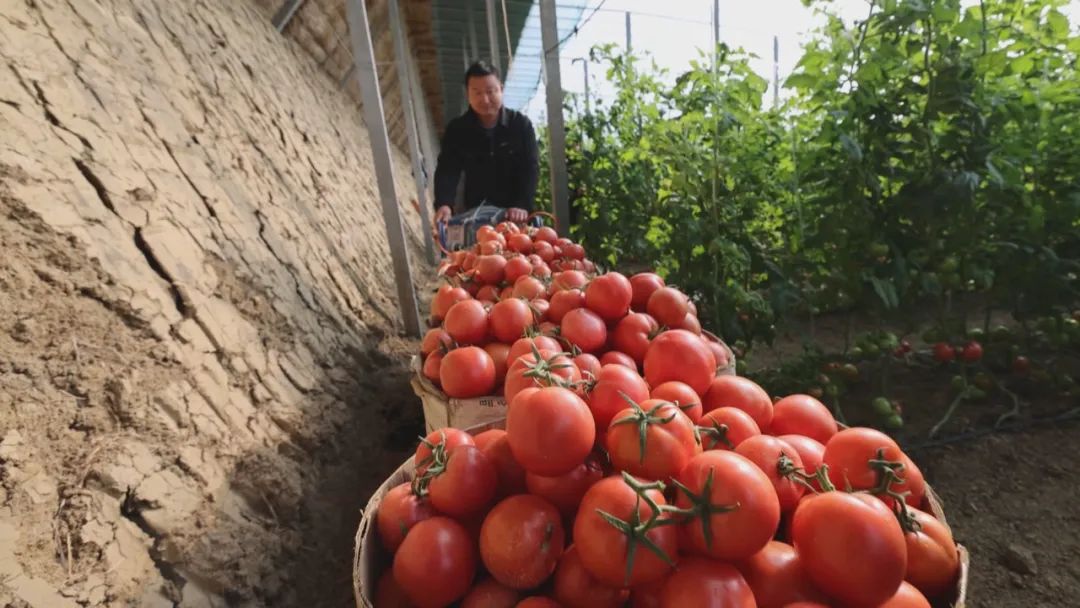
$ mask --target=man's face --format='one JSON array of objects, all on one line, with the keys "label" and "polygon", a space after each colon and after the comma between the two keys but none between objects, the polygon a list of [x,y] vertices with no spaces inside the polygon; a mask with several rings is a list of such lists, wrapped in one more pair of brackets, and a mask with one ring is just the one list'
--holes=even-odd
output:
[{"label": "man's face", "polygon": [[481,77],[470,77],[467,85],[469,105],[480,117],[491,118],[497,115],[502,106],[502,85],[494,74]]}]

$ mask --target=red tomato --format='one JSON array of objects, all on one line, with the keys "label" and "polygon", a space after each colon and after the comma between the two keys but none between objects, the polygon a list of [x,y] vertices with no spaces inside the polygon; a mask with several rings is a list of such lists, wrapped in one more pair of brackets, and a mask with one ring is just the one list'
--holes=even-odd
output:
[{"label": "red tomato", "polygon": [[631,313],[619,321],[612,334],[613,345],[616,349],[629,355],[639,365],[643,364],[651,340],[658,330],[658,323],[650,316],[643,313]]},{"label": "red tomato", "polygon": [[447,452],[443,461],[437,457],[427,472],[432,478],[428,487],[431,503],[440,513],[459,518],[463,518],[480,513],[489,506],[495,497],[498,480],[497,472],[494,465],[482,451],[474,445],[457,446]]},{"label": "red tomato", "polygon": [[[910,462],[893,439],[877,430],[861,427],[840,430],[827,444],[822,462],[830,468],[828,472],[831,482],[839,489],[845,489],[850,486],[853,490],[864,490],[876,487],[878,480],[878,475],[868,462],[879,458],[878,451],[883,450],[881,458],[888,461],[905,463]],[[920,504],[925,489],[921,473],[908,476],[906,471],[898,474],[906,483],[893,484],[892,489],[898,492],[910,491],[912,495],[908,500],[919,500],[916,504]]]},{"label": "red tomato", "polygon": [[462,598],[470,588],[476,573],[477,557],[473,541],[466,529],[456,521],[445,517],[433,517],[415,525],[409,532],[394,557],[393,574],[396,581],[412,602],[421,608],[436,608],[448,605]]},{"label": "red tomato", "polygon": [[587,286],[585,292],[585,305],[607,321],[615,321],[625,316],[629,310],[632,294],[631,284],[625,276],[617,272],[610,272],[593,279]]},{"label": "red tomato", "polygon": [[805,601],[800,601],[792,603],[786,605],[785,608],[831,608],[828,604],[824,603]]},{"label": "red tomato", "polygon": [[497,241],[500,237],[495,227],[490,225],[481,225],[476,232],[476,238],[477,244],[494,240]]},{"label": "red tomato", "polygon": [[[643,536],[674,564],[678,558],[678,539],[675,525],[659,525],[648,530],[630,531],[618,528],[598,512],[602,511],[622,522],[646,522],[657,516],[657,522],[667,519],[668,515],[655,513],[653,507],[638,494],[623,477],[611,476],[599,481],[588,490],[583,498],[574,523],[573,538],[583,564],[587,570],[599,583],[613,587],[624,588],[652,582],[666,577],[673,567],[641,541]],[[643,493],[659,508],[666,504],[660,489],[642,489]],[[627,564],[631,549],[634,557],[632,564]]]},{"label": "red tomato", "polygon": [[955,349],[947,343],[943,342],[939,342],[934,345],[933,351],[935,360],[942,363],[947,363],[952,361],[955,359],[956,355]]},{"label": "red tomato", "polygon": [[512,291],[513,297],[531,300],[544,296],[546,288],[540,280],[532,276],[525,276],[517,279],[514,284]]},{"label": "red tomato", "polygon": [[739,571],[731,564],[691,556],[681,561],[678,568],[668,579],[661,592],[661,607],[666,608],[682,608],[692,606],[696,608],[756,608],[754,595],[750,587]]},{"label": "red tomato", "polygon": [[595,421],[597,431],[606,431],[614,416],[629,406],[628,399],[636,403],[645,402],[649,397],[649,388],[647,384],[636,371],[622,365],[604,365],[596,377],[596,381],[588,395],[588,406]]},{"label": "red tomato", "polygon": [[[814,475],[822,464],[825,450],[824,445],[808,437],[801,435],[788,434],[777,437],[789,445],[798,453],[804,469],[808,475]],[[817,481],[812,481],[811,484],[816,490],[822,491]]]},{"label": "red tomato", "polygon": [[492,394],[495,386],[497,372],[494,361],[487,351],[474,345],[452,350],[443,357],[440,367],[440,380],[443,391],[450,397],[459,398],[469,398]]},{"label": "red tomato", "polygon": [[580,244],[572,243],[567,245],[563,246],[563,253],[568,258],[579,261],[583,260],[585,256],[585,250]]},{"label": "red tomato", "polygon": [[591,450],[596,436],[594,424],[588,406],[572,391],[559,387],[548,387],[543,389],[522,391],[510,404],[507,412],[506,429],[514,457],[526,471],[545,476],[556,476],[568,473],[583,462]]},{"label": "red tomato", "polygon": [[[905,501],[909,505],[918,508],[922,507],[926,489],[925,479],[921,471],[913,461],[905,454],[902,461],[906,467],[901,475],[904,479],[905,483],[898,486],[893,486],[893,489],[901,492],[906,491],[910,492]],[[892,504],[887,501],[886,504]]]},{"label": "red tomato", "polygon": [[638,368],[637,364],[632,357],[625,353],[613,350],[605,353],[600,357],[599,362],[603,365],[615,364],[624,366],[637,372]]},{"label": "red tomato", "polygon": [[537,361],[535,354],[525,355],[519,358],[509,367],[504,387],[505,400],[510,404],[519,392],[527,388],[537,388],[552,386],[568,385],[579,382],[581,378],[580,371],[567,356],[544,350],[540,350],[540,359]]},{"label": "red tomato", "polygon": [[454,287],[450,285],[442,285],[437,291],[431,303],[430,310],[433,317],[440,321],[445,318],[447,313],[452,306],[458,302],[470,299],[468,292],[464,289],[460,287]]},{"label": "red tomato", "polygon": [[558,233],[552,228],[547,226],[543,226],[539,228],[534,236],[534,241],[542,241],[552,245],[558,240]]},{"label": "red tomato", "polygon": [[770,432],[774,406],[771,398],[760,386],[748,379],[736,376],[717,376],[711,380],[707,392],[703,391],[703,408],[706,413],[720,407],[733,407],[745,411],[754,419],[762,433]]},{"label": "red tomato", "polygon": [[462,601],[461,608],[514,608],[520,599],[520,595],[518,591],[505,586],[492,578],[487,578],[475,584]]},{"label": "red tomato", "polygon": [[533,596],[520,601],[514,608],[562,608],[560,604],[553,599],[543,596]]},{"label": "red tomato", "polygon": [[542,498],[528,494],[520,494],[505,499],[498,503],[485,518],[480,532],[480,553],[484,564],[493,577],[502,584],[515,589],[528,589],[539,586],[554,572],[557,563],[563,552],[565,536],[559,511],[551,504]]},{"label": "red tomato", "polygon": [[519,277],[530,275],[533,271],[533,266],[526,258],[518,256],[508,260],[504,270],[505,274],[505,280],[513,284]]},{"label": "red tomato", "polygon": [[770,479],[777,494],[782,512],[792,511],[806,491],[806,487],[793,480],[794,471],[801,470],[803,466],[796,450],[778,438],[766,435],[758,435],[750,438],[737,445],[736,452],[755,463]]},{"label": "red tomato", "polygon": [[522,337],[526,328],[534,323],[533,314],[527,301],[520,299],[515,298],[500,301],[493,306],[489,315],[489,324],[491,332],[495,339],[507,343],[511,343]]},{"label": "red tomato", "polygon": [[894,514],[884,503],[870,495],[841,492],[827,492],[806,498],[795,511],[791,526],[792,541],[806,571],[816,586],[831,597],[844,603],[862,606],[877,606],[895,594],[905,575],[907,556],[904,535]]},{"label": "red tomato", "polygon": [[421,353],[425,358],[432,353],[441,350],[446,351],[453,347],[453,340],[449,334],[441,328],[431,328],[425,335],[421,344]]},{"label": "red tomato", "polygon": [[712,450],[696,455],[677,477],[681,485],[676,497],[676,505],[693,513],[680,524],[680,546],[690,552],[715,559],[738,560],[747,558],[762,549],[773,536],[780,521],[780,505],[770,480],[755,464],[735,452]]},{"label": "red tomato", "polygon": [[745,441],[750,438],[761,434],[759,427],[750,415],[744,411],[733,407],[721,407],[703,414],[698,424],[703,450],[734,450]]},{"label": "red tomato", "polygon": [[567,290],[574,289],[583,290],[588,281],[587,277],[583,272],[576,270],[565,270],[553,275],[552,286],[553,291]]},{"label": "red tomato", "polygon": [[685,318],[689,311],[689,301],[685,294],[672,287],[661,287],[652,293],[647,303],[646,310],[652,316],[663,326],[672,327],[678,327]]},{"label": "red tomato", "polygon": [[903,582],[893,596],[877,607],[880,608],[931,608],[931,605],[925,596],[916,588],[907,582]]},{"label": "red tomato", "polygon": [[568,312],[575,309],[584,307],[584,295],[580,290],[574,289],[568,289],[566,290],[560,290],[551,295],[550,304],[548,312],[548,318],[557,323],[561,323]]},{"label": "red tomato", "polygon": [[440,385],[440,369],[442,361],[445,355],[441,351],[436,351],[431,353],[426,357],[422,371],[425,377],[437,385]]},{"label": "red tomato", "polygon": [[700,421],[702,414],[701,400],[689,385],[678,381],[669,381],[653,387],[649,397],[674,403],[696,424]]},{"label": "red tomato", "polygon": [[953,536],[947,527],[931,515],[918,509],[908,508],[909,513],[913,515],[920,527],[919,531],[905,533],[907,549],[907,567],[904,579],[928,597],[937,597],[943,595],[954,587],[959,571],[959,555]]},{"label": "red tomato", "polygon": [[534,251],[545,263],[549,263],[555,259],[555,254],[554,249],[551,244],[544,241],[539,241],[534,243]]},{"label": "red tomato", "polygon": [[499,299],[500,288],[497,285],[485,285],[480,287],[476,294],[476,299],[484,303],[493,303]]},{"label": "red tomato", "polygon": [[826,597],[814,585],[806,573],[797,553],[791,545],[776,541],[770,541],[764,548],[740,564],[739,568],[753,592],[759,608],[782,608],[797,601],[827,601]]},{"label": "red tomato", "polygon": [[667,578],[665,578],[646,584],[636,586],[631,590],[630,603],[630,608],[660,608],[661,604],[661,594]]},{"label": "red tomato", "polygon": [[539,323],[547,319],[547,315],[550,307],[550,302],[542,297],[530,301],[530,307],[532,310],[535,323]]},{"label": "red tomato", "polygon": [[437,445],[444,445],[444,450],[449,451],[456,447],[464,445],[475,445],[474,438],[465,431],[454,428],[446,428],[434,431],[422,439],[416,450],[414,457],[414,464],[417,476],[424,475],[433,457],[433,448]]},{"label": "red tomato", "polygon": [[[700,336],[702,333],[702,329],[699,319],[693,314],[688,312],[687,314],[681,322],[672,326],[672,328],[683,329]],[[713,350],[710,346],[710,351]]]},{"label": "red tomato", "polygon": [[562,556],[555,572],[553,596],[566,608],[621,608],[629,596],[629,591],[604,585],[597,581],[584,566],[575,546],[571,545]]},{"label": "red tomato", "polygon": [[493,443],[497,440],[505,436],[505,430],[499,429],[490,429],[472,436],[474,444],[483,451],[485,450]]},{"label": "red tomato", "polygon": [[564,475],[550,477],[526,473],[525,481],[528,492],[546,499],[553,504],[565,515],[573,515],[576,511],[585,492],[595,483],[603,478],[603,471],[598,462],[592,458],[587,458],[583,463]]},{"label": "red tomato", "polygon": [[705,342],[709,349],[712,351],[717,362],[717,370],[724,370],[730,367],[730,353],[722,344],[714,340],[706,339]]},{"label": "red tomato", "polygon": [[836,422],[828,408],[818,400],[808,395],[797,394],[786,397],[777,402],[773,406],[773,416],[770,426],[770,432],[777,435],[788,434],[800,434],[811,438],[823,444],[839,431]]},{"label": "red tomato", "polygon": [[521,357],[525,355],[533,354],[533,346],[538,351],[546,350],[556,353],[561,351],[561,347],[555,339],[547,336],[537,336],[533,337],[524,337],[517,340],[512,344],[507,358],[508,364],[511,365]]},{"label": "red tomato", "polygon": [[507,264],[506,258],[499,254],[493,254],[489,255],[482,255],[477,258],[476,267],[476,277],[481,283],[489,285],[497,284],[503,281],[505,277],[505,268]]},{"label": "red tomato", "polygon": [[375,605],[381,608],[414,608],[415,606],[408,598],[404,591],[394,578],[392,568],[384,571],[380,577],[377,586],[375,597]]},{"label": "red tomato", "polygon": [[978,341],[972,341],[967,344],[964,347],[961,354],[963,360],[968,363],[974,363],[980,361],[983,355],[983,347]]},{"label": "red tomato", "polygon": [[[479,243],[479,249],[480,257],[488,255],[501,255],[505,249],[505,243],[497,241],[487,241],[489,242]],[[479,257],[476,264],[479,269],[480,264]]]},{"label": "red tomato", "polygon": [[664,279],[655,273],[649,272],[643,272],[631,276],[629,280],[632,288],[632,294],[631,305],[634,310],[640,312],[645,311],[647,303],[653,292],[660,288],[665,286]]},{"label": "red tomato", "polygon": [[482,344],[487,340],[489,331],[488,314],[479,301],[470,299],[458,302],[451,307],[446,316],[444,325],[451,337],[461,345],[469,345]]},{"label": "red tomato", "polygon": [[596,378],[599,374],[602,366],[599,361],[594,355],[587,353],[583,353],[574,357],[573,360],[580,370],[583,378],[587,378],[591,375],[592,378]]},{"label": "red tomato", "polygon": [[700,450],[693,423],[675,404],[666,401],[649,399],[637,406],[624,409],[613,417],[606,434],[606,446],[613,467],[640,478],[667,482],[672,476],[677,475]]},{"label": "red tomato", "polygon": [[607,328],[602,318],[592,311],[586,308],[577,308],[566,313],[561,322],[561,336],[571,344],[577,347],[583,352],[594,353],[604,347],[607,341]]},{"label": "red tomato", "polygon": [[500,431],[501,435],[489,441],[483,446],[478,445],[484,454],[495,467],[497,478],[496,497],[503,497],[526,492],[525,471],[514,458],[505,431]]},{"label": "red tomato", "polygon": [[413,491],[410,483],[406,482],[391,489],[385,496],[379,506],[376,519],[379,536],[385,548],[392,553],[396,551],[403,541],[407,533],[412,526],[435,515],[435,511],[430,502],[416,495]]},{"label": "red tomato", "polygon": [[663,332],[654,339],[648,348],[644,362],[645,378],[652,387],[672,380],[684,382],[701,395],[708,389],[710,381],[715,377],[715,358],[700,338],[687,331],[677,329]]},{"label": "red tomato", "polygon": [[510,250],[527,255],[533,252],[533,241],[528,235],[519,233],[510,236],[507,240],[507,245]]},{"label": "red tomato", "polygon": [[506,344],[494,342],[484,346],[483,349],[491,357],[495,367],[495,389],[496,391],[502,387],[508,368],[508,357],[510,346]]}]

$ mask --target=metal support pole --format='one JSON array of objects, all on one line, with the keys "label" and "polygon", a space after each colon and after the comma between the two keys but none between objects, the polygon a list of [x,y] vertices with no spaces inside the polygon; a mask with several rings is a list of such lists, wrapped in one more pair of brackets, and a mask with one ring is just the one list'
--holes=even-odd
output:
[{"label": "metal support pole", "polygon": [[486,0],[486,13],[490,52],[492,62],[495,68],[501,71],[501,59],[499,47],[496,9],[495,0]]},{"label": "metal support pole", "polygon": [[714,0],[713,15],[714,53],[714,58],[718,53],[718,48],[720,41],[719,25],[720,21],[719,17],[720,11],[719,4],[719,0]]},{"label": "metal support pole", "polygon": [[347,0],[347,14],[352,51],[361,93],[364,119],[369,134],[383,215],[392,260],[398,299],[406,333],[419,338],[421,330],[419,311],[412,280],[409,259],[399,205],[395,189],[391,150],[386,127],[367,12],[364,0]]},{"label": "metal support pole", "polygon": [[589,63],[588,58],[584,57],[580,57],[572,60],[572,63],[582,62],[583,67],[585,111],[586,116],[590,114],[590,95],[588,71]]},{"label": "metal support pole", "polygon": [[398,78],[409,147],[409,151],[423,230],[426,257],[433,265],[437,260],[432,234],[428,228],[431,224],[429,207],[427,199],[426,184],[420,157],[419,139],[412,92],[410,85],[410,60],[405,39],[407,35],[402,21],[399,0],[388,0],[390,26],[394,40],[397,62]]},{"label": "metal support pole", "polygon": [[777,108],[779,104],[779,47],[778,36],[774,35],[773,45],[774,55],[774,68],[773,91],[773,109]]},{"label": "metal support pole", "polygon": [[286,0],[279,8],[271,19],[272,25],[276,28],[279,33],[283,32],[288,23],[289,23],[304,2],[304,0]]},{"label": "metal support pole", "polygon": [[474,10],[475,0],[467,0],[466,7],[467,13],[468,29],[469,43],[471,55],[474,61],[481,56],[478,45],[478,39],[474,15]]},{"label": "metal support pole", "polygon": [[556,228],[560,235],[566,236],[569,231],[569,199],[565,144],[565,129],[562,103],[563,91],[561,86],[558,37],[555,0],[540,0],[540,9],[542,44],[545,50],[546,94],[550,147],[550,160],[549,164],[553,207],[556,218]]},{"label": "metal support pole", "polygon": [[632,51],[631,36],[631,14],[628,10],[625,14],[625,25],[626,53],[628,54]]}]

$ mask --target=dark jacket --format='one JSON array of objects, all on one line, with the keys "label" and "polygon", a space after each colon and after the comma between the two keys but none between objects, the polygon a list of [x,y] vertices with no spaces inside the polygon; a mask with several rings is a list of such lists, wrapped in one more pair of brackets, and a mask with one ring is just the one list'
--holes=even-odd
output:
[{"label": "dark jacket", "polygon": [[505,208],[517,207],[529,211],[533,210],[538,178],[538,146],[532,122],[522,113],[504,107],[490,137],[471,108],[463,115],[450,121],[443,137],[435,175],[435,208],[445,205],[454,206],[459,179],[463,171],[466,179],[464,199],[466,209],[474,208],[484,201]]}]

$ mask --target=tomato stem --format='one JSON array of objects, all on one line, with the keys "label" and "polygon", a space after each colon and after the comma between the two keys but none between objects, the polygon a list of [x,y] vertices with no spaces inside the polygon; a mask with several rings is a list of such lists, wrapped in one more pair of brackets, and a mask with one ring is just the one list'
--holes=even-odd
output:
[{"label": "tomato stem", "polygon": [[610,427],[625,424],[636,424],[638,428],[640,456],[639,463],[644,463],[647,445],[648,427],[654,424],[667,424],[674,420],[677,414],[673,413],[669,416],[663,418],[654,414],[663,407],[671,404],[665,401],[654,406],[647,411],[643,410],[640,405],[620,390],[619,395],[629,404],[634,411],[626,416],[612,421]]},{"label": "tomato stem", "polygon": [[884,459],[884,448],[879,448],[874,459],[869,460],[868,464],[876,473],[878,477],[877,484],[867,492],[877,496],[887,496],[893,499],[892,509],[902,529],[906,532],[914,532],[922,528],[908,509],[906,502],[907,497],[911,494],[909,491],[899,492],[893,490],[892,485],[905,483],[905,479],[899,475],[904,472],[906,468],[905,463],[898,461],[889,461]]},{"label": "tomato stem", "polygon": [[[736,447],[728,437],[729,427],[712,419],[712,426],[695,426],[699,438],[702,442],[702,446],[704,450],[710,450],[715,449],[718,444],[722,444],[728,449],[733,451]],[[706,447],[701,437],[706,434],[712,443]]]},{"label": "tomato stem", "polygon": [[[643,546],[674,569],[675,563],[654,541],[647,536],[650,531],[658,526],[668,524],[669,520],[660,518],[665,511],[648,494],[649,490],[663,491],[665,487],[661,481],[646,483],[639,481],[624,471],[622,476],[625,483],[632,488],[637,496],[635,503],[628,520],[623,520],[601,509],[596,509],[597,514],[608,523],[626,536],[627,548],[625,584],[629,584],[632,574],[635,557],[639,545]],[[639,509],[642,500],[650,507],[651,513],[647,520],[642,522]]]},{"label": "tomato stem", "polygon": [[714,477],[714,469],[710,468],[707,475],[700,494],[695,493],[676,479],[672,479],[672,483],[682,492],[686,495],[691,504],[690,508],[684,509],[669,505],[663,508],[666,512],[681,516],[686,519],[695,518],[700,519],[706,547],[711,547],[713,536],[711,525],[711,516],[715,514],[722,514],[737,510],[741,505],[737,502],[731,505],[718,505],[711,502],[711,493]]}]

